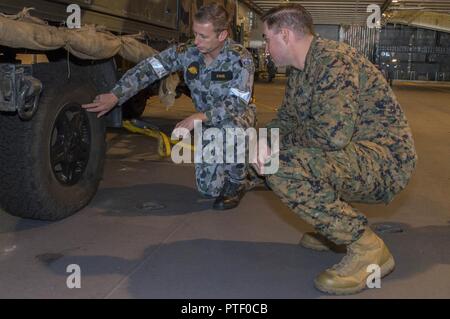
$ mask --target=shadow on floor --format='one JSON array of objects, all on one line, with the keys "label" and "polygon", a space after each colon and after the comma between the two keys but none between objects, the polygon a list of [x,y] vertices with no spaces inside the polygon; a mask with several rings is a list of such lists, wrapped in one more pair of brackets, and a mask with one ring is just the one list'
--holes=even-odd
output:
[{"label": "shadow on floor", "polygon": [[[322,253],[310,251],[291,244],[228,241],[197,239],[147,247],[141,259],[132,260],[111,256],[64,256],[46,263],[53,272],[61,276],[66,276],[66,267],[70,264],[80,264],[83,275],[88,277],[109,274],[117,274],[130,277],[109,297],[156,298],[316,298],[324,296],[313,287],[313,278],[324,269],[339,261],[342,255],[328,252]],[[399,279],[410,279],[438,264],[450,265],[450,252],[446,244],[450,241],[450,225],[411,228],[406,225],[401,225],[404,231],[400,233],[390,233],[382,235],[396,259],[397,265],[395,273],[383,280],[387,284]],[[370,297],[371,291],[366,291],[366,296]]]},{"label": "shadow on floor", "polygon": [[110,216],[121,216],[125,217],[149,215],[150,216],[163,216],[180,215],[204,211],[210,209],[212,204],[212,200],[203,198],[201,196],[196,189],[180,185],[159,183],[149,184],[136,185],[128,187],[108,188],[103,188],[99,190],[96,196],[89,207],[104,210],[104,214]]}]

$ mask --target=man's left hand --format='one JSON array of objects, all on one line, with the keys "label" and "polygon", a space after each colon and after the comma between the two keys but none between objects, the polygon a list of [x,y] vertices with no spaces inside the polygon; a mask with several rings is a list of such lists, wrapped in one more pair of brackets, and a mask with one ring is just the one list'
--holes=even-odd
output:
[{"label": "man's left hand", "polygon": [[199,120],[203,122],[207,120],[207,118],[205,114],[203,113],[196,113],[192,115],[178,123],[175,128],[185,128],[191,131],[194,129],[194,122],[195,120]]},{"label": "man's left hand", "polygon": [[260,141],[260,145],[258,146],[258,150],[257,163],[253,163],[252,165],[255,169],[258,174],[260,175],[264,175],[264,169],[265,163],[269,161],[271,156],[271,150],[269,146],[266,141]]}]

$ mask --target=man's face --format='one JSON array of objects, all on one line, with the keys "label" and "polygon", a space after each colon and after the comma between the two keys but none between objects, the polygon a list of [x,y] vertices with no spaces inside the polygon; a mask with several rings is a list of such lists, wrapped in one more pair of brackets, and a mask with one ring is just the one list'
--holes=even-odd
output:
[{"label": "man's face", "polygon": [[287,52],[287,47],[286,43],[282,40],[282,36],[281,32],[276,33],[272,30],[268,29],[267,25],[268,24],[264,23],[264,37],[266,44],[265,50],[268,55],[269,53],[276,66],[281,66],[288,65]]},{"label": "man's face", "polygon": [[198,50],[203,54],[207,54],[213,51],[222,46],[225,40],[227,35],[227,31],[223,31],[218,34],[214,30],[213,23],[199,23],[194,21],[193,26],[193,31],[195,38],[195,44]]}]

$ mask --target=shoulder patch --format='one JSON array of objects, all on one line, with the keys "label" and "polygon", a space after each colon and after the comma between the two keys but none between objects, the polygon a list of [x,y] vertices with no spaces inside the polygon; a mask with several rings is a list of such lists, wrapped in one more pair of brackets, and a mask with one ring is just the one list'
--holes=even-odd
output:
[{"label": "shoulder patch", "polygon": [[179,53],[184,53],[187,49],[185,44],[181,44],[177,46],[176,52]]},{"label": "shoulder patch", "polygon": [[194,46],[193,42],[190,39],[188,42],[182,43],[177,46],[176,52],[179,53],[183,53],[187,51],[190,47]]},{"label": "shoulder patch", "polygon": [[233,44],[230,46],[230,50],[234,53],[237,54],[240,58],[240,62],[243,67],[251,67],[251,66],[253,63],[253,58],[251,54],[241,45],[237,44]]},{"label": "shoulder patch", "polygon": [[238,55],[242,57],[244,55],[245,55],[246,50],[241,45],[237,44],[234,44],[230,45],[230,50]]}]

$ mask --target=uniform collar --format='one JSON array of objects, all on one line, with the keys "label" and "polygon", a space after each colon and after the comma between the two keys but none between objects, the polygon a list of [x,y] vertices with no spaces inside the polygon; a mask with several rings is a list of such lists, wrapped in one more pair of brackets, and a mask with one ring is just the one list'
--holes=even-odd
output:
[{"label": "uniform collar", "polygon": [[[224,44],[221,50],[218,55],[212,62],[209,66],[206,67],[207,69],[214,68],[219,60],[221,60],[224,55],[227,55],[231,44],[232,44],[232,40],[229,38],[227,38],[224,42]],[[202,61],[205,64],[203,55],[201,55]]]},{"label": "uniform collar", "polygon": [[229,48],[231,43],[231,39],[229,38],[227,38],[224,43],[223,47],[220,52],[219,55],[221,55],[225,52],[227,52]]},{"label": "uniform collar", "polygon": [[305,58],[305,61],[303,70],[301,70],[292,66],[292,70],[293,70],[300,73],[306,73],[308,70],[308,68],[315,56],[315,52],[316,50],[319,37],[315,35],[316,36],[314,36],[309,49]]},{"label": "uniform collar", "polygon": [[314,36],[307,54],[305,59],[305,63],[304,67],[303,72],[307,72],[308,70],[308,68],[315,56],[315,52],[317,47],[319,37],[315,35],[316,36]]}]

